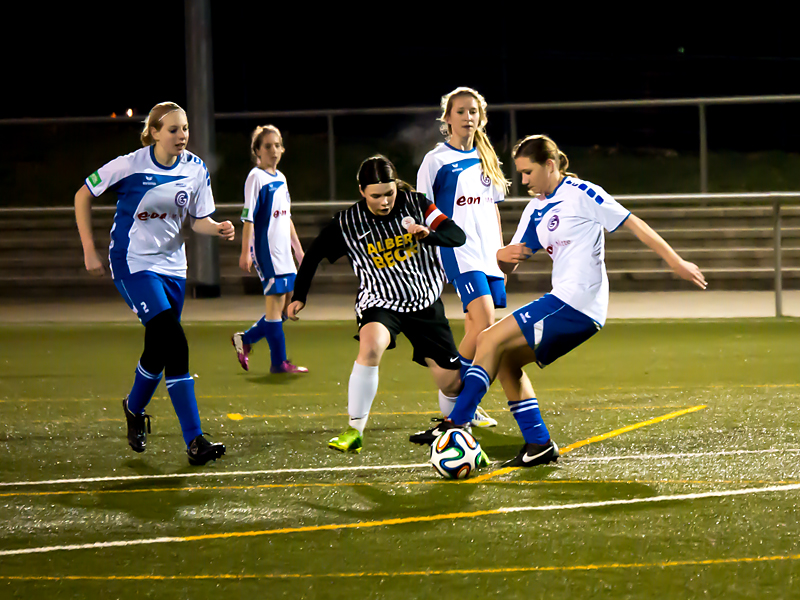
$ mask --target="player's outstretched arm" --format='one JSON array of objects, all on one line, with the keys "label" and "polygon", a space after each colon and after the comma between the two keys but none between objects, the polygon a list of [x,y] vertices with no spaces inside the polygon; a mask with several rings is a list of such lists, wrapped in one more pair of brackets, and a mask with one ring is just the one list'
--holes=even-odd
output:
[{"label": "player's outstretched arm", "polygon": [[91,212],[91,204],[93,196],[86,185],[83,185],[76,194],[74,200],[77,225],[84,253],[85,268],[93,275],[98,276],[104,275],[105,269],[102,261],[96,250],[93,236]]},{"label": "player's outstretched arm", "polygon": [[667,263],[678,276],[693,283],[702,289],[706,289],[707,283],[701,271],[696,265],[681,258],[663,238],[641,219],[631,214],[624,224],[634,235],[666,261]]},{"label": "player's outstretched arm", "polygon": [[233,241],[235,237],[235,229],[231,221],[216,222],[209,217],[201,219],[192,219],[191,224],[192,230],[201,234],[222,237],[229,241]]}]

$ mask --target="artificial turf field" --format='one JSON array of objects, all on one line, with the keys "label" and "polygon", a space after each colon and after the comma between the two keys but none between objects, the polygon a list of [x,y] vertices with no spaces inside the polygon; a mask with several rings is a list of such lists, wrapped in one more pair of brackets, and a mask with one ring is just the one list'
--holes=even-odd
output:
[{"label": "artificial turf field", "polygon": [[[247,323],[185,325],[204,430],[227,446],[227,456],[203,468],[189,467],[177,422],[162,383],[147,411],[154,416],[146,454],[133,454],[126,442],[121,400],[130,387],[144,336],[140,325],[0,326],[0,598],[251,598],[255,596],[302,598],[800,598],[800,527],[797,510],[800,495],[799,320],[755,320],[640,322],[610,321],[599,335],[546,369],[528,368],[551,434],[565,452],[557,465],[497,472],[499,462],[514,456],[523,442],[497,383],[482,404],[499,422],[498,428],[474,431],[495,465],[473,480],[446,483],[426,464],[427,449],[408,443],[408,434],[426,427],[439,408],[431,377],[412,361],[406,340],[384,355],[378,392],[361,455],[335,453],[325,443],[346,427],[346,386],[357,348],[353,323],[293,322],[286,327],[290,358],[312,370],[305,376],[270,375],[266,341],[255,347],[249,373],[240,370],[228,337]],[[462,322],[453,322],[455,337],[460,340]]]}]

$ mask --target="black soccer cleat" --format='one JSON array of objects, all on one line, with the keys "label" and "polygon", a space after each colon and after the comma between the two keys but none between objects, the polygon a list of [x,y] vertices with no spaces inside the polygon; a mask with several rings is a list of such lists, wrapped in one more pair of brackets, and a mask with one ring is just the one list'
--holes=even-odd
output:
[{"label": "black soccer cleat", "polygon": [[140,453],[144,452],[146,448],[147,434],[151,432],[150,420],[150,416],[145,413],[137,416],[128,409],[128,397],[126,396],[122,402],[127,424],[127,436],[129,445],[135,452]]},{"label": "black soccer cleat", "polygon": [[557,461],[560,456],[558,446],[551,440],[546,444],[542,444],[526,443],[516,457],[501,465],[501,467],[530,467],[538,465],[542,465]]},{"label": "black soccer cleat", "polygon": [[202,466],[209,462],[217,459],[224,455],[226,450],[222,443],[212,443],[205,439],[204,435],[199,435],[192,440],[187,450],[189,463],[194,466]]},{"label": "black soccer cleat", "polygon": [[[447,430],[461,428],[451,421],[441,418],[431,420],[437,423],[435,426],[427,430],[418,432],[410,436],[409,439],[412,443],[423,445],[432,445],[436,438]],[[469,426],[463,428],[468,431],[471,430]]]}]

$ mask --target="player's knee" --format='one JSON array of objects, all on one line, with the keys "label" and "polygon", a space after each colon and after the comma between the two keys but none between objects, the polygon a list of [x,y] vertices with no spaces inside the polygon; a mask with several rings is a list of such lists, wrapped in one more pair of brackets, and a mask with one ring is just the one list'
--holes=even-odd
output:
[{"label": "player's knee", "polygon": [[174,310],[162,312],[165,316],[159,323],[160,336],[163,344],[164,358],[164,368],[166,376],[178,376],[188,373],[188,360],[189,356],[188,347],[188,343],[181,325]]},{"label": "player's knee", "polygon": [[365,344],[360,345],[357,361],[360,364],[367,366],[378,366],[380,362],[384,349],[378,344]]}]

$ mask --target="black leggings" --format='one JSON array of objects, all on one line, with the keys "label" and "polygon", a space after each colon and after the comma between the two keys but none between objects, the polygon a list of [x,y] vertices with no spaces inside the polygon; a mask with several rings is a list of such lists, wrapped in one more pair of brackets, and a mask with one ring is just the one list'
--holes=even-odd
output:
[{"label": "black leggings", "polygon": [[146,325],[144,350],[140,359],[140,363],[143,369],[152,374],[159,374],[164,370],[167,377],[172,377],[187,374],[189,369],[188,364],[189,358],[188,343],[174,308],[160,313],[148,321]]}]

